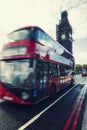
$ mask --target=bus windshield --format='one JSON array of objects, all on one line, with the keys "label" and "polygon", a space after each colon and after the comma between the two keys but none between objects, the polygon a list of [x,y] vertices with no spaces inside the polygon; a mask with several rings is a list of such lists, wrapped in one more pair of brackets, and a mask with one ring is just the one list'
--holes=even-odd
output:
[{"label": "bus windshield", "polygon": [[12,40],[11,41],[15,42],[21,40],[28,40],[26,39],[30,40],[28,39],[33,40],[35,40],[35,33],[36,29],[32,28],[27,28],[29,29],[21,29],[13,32],[9,34],[8,33],[8,38]]},{"label": "bus windshield", "polygon": [[17,60],[13,61],[15,60],[2,61],[1,64],[1,81],[4,85],[8,87],[8,86],[10,87],[23,88],[23,86],[26,90],[26,88],[30,88],[31,86],[34,87],[35,77],[35,60],[31,59],[27,60],[28,59],[24,60],[23,59],[21,60]]}]

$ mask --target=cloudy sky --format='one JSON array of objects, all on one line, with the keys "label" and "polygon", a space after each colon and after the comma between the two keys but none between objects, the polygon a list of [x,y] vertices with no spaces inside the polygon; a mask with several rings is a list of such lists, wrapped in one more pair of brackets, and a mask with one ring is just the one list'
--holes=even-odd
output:
[{"label": "cloudy sky", "polygon": [[[23,26],[32,25],[36,25],[41,27],[42,28],[50,35],[55,39],[56,39],[56,24],[59,24],[59,22],[61,14],[62,11],[67,10],[68,12],[68,18],[73,29],[73,37],[75,41],[74,40],[73,47],[73,51],[75,58],[76,64],[87,64],[87,0],[0,0],[0,41],[2,41],[4,34],[6,34],[14,30]],[[0,44],[0,49],[2,45],[3,44]]]}]

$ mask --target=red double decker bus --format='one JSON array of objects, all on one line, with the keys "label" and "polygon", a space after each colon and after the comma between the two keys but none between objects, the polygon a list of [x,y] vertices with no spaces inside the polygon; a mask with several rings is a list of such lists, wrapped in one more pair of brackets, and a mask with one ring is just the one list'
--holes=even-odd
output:
[{"label": "red double decker bus", "polygon": [[87,76],[87,67],[82,67],[81,74],[83,76]]},{"label": "red double decker bus", "polygon": [[62,56],[63,53],[70,53],[66,49],[53,39],[39,27],[35,26],[29,26],[27,27],[21,28],[12,32],[13,33],[8,34],[9,42],[4,45],[1,53],[0,68],[0,96],[1,99],[6,100],[17,103],[24,104],[34,104],[46,98],[54,95],[61,90],[66,87],[72,84],[74,80],[72,75],[73,67],[73,62],[70,60]]}]

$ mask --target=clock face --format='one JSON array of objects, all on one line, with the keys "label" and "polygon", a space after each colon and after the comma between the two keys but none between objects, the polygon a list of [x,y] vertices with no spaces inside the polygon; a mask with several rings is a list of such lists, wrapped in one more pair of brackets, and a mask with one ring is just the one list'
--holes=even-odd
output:
[{"label": "clock face", "polygon": [[62,34],[61,38],[64,39],[66,38],[66,35],[64,34]]}]

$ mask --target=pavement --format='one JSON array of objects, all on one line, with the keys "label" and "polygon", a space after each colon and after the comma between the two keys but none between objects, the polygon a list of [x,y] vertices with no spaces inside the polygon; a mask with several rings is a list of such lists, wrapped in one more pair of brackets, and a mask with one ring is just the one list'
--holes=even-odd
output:
[{"label": "pavement", "polygon": [[87,130],[87,102],[86,100],[86,105],[84,113],[83,121],[82,126],[82,130]]}]

